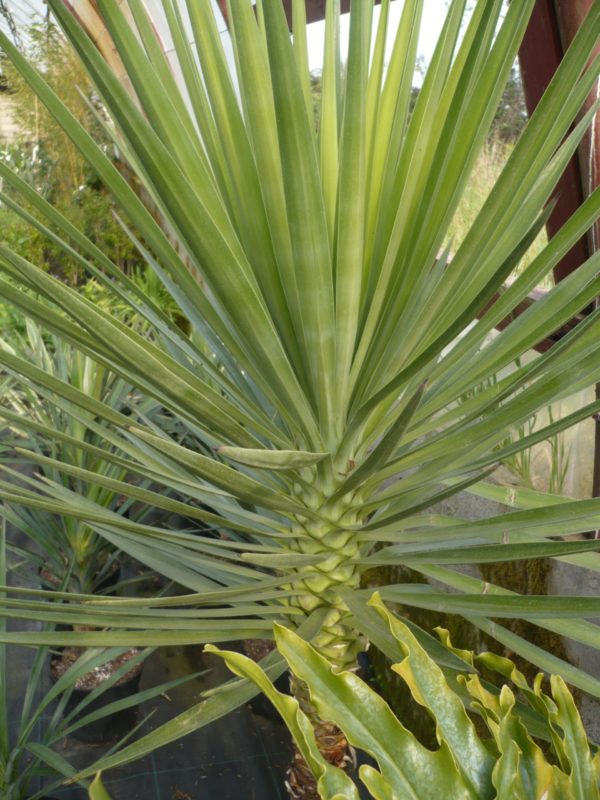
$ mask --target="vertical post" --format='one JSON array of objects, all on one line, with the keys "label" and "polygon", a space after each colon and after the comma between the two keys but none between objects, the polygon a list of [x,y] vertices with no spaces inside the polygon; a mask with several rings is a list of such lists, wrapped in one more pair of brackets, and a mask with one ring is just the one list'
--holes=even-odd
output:
[{"label": "vertical post", "polygon": [[[318,21],[325,18],[325,8],[327,0],[305,0],[306,8],[307,23]],[[292,0],[283,0],[284,8],[288,19],[288,23],[291,29],[292,19]],[[228,21],[227,4],[227,0],[218,0],[218,4],[225,20]],[[350,0],[341,0],[341,12],[345,13],[349,11],[350,4]]]},{"label": "vertical post", "polygon": [[[597,113],[593,123],[584,139],[578,153],[582,182],[583,196],[587,197],[600,183],[600,121]],[[555,0],[556,4],[559,30],[565,49],[573,39],[586,14],[591,10],[593,4],[592,0]],[[592,487],[592,496],[596,497],[600,496],[600,415],[595,416],[595,441],[594,464]],[[600,248],[600,222],[598,220],[588,235],[588,249],[591,254]],[[600,79],[594,92],[587,98],[583,111],[587,111],[600,95]],[[596,387],[596,399],[600,401],[600,382]],[[596,299],[595,307],[600,307],[600,298]],[[595,53],[600,53],[600,43],[596,48]],[[600,531],[596,531],[597,537]]]},{"label": "vertical post", "polygon": [[[600,184],[600,120],[597,116],[586,134],[578,152],[579,162],[583,185],[583,196],[587,197]],[[564,49],[568,47],[574,38],[583,20],[592,7],[594,0],[555,0],[557,11],[559,29]],[[595,225],[590,232],[589,243],[589,248],[591,252],[597,251],[600,245],[600,220]],[[586,113],[600,96],[600,79],[594,91],[589,95],[581,112]],[[600,42],[595,49],[594,55],[600,55]]]},{"label": "vertical post", "polygon": [[[553,75],[565,51],[575,36],[583,20],[592,7],[594,0],[537,0],[519,55],[528,110],[532,112]],[[551,237],[590,193],[599,185],[600,173],[600,122],[597,115],[594,123],[581,144],[578,154],[570,163],[558,187],[559,199],[554,212],[548,223],[548,232]],[[558,282],[578,268],[582,262],[600,247],[600,223],[596,223],[587,236],[578,242],[553,271]],[[600,416],[596,416],[594,462],[592,493],[594,497],[600,496]],[[597,90],[588,97],[582,113],[588,110],[595,101],[600,87],[599,82]],[[600,384],[596,385],[596,398],[600,401]],[[599,307],[599,299],[594,306]],[[600,43],[596,51],[600,52]]]},{"label": "vertical post", "polygon": [[[565,53],[554,0],[538,0],[535,6],[519,52],[519,58],[527,108],[530,114],[534,111]],[[558,200],[554,211],[547,224],[549,238],[553,236],[582,203],[584,197],[583,188],[584,183],[579,159],[575,156],[570,162],[557,187]],[[587,259],[589,252],[589,243],[584,236],[565,256],[553,271],[557,282],[572,272]]]}]

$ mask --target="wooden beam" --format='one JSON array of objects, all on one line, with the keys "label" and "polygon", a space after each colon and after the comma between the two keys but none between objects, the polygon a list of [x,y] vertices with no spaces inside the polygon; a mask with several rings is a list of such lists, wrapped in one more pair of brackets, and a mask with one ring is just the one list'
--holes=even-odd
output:
[{"label": "wooden beam", "polygon": [[[321,20],[325,18],[325,12],[326,0],[305,0],[306,8],[307,22],[309,23]],[[284,0],[284,5],[290,26],[291,26],[291,14],[292,0]],[[350,5],[350,0],[341,0],[341,13],[345,13],[349,11]]]},{"label": "wooden beam", "polygon": [[[565,51],[575,35],[594,0],[537,0],[533,13],[520,50],[519,56],[527,106],[529,113],[533,112],[561,61]],[[600,136],[600,130],[596,129],[596,159],[591,162],[592,170],[590,175],[590,161],[591,133],[583,143],[579,152],[570,162],[557,187],[557,205],[546,227],[551,238],[577,209],[593,187],[598,185]],[[579,241],[554,269],[555,280],[559,281],[571,273],[587,259],[593,250],[593,243],[588,235]],[[590,96],[582,113],[595,101]]]},{"label": "wooden beam", "polygon": [[[528,109],[530,113],[535,109],[544,90],[558,66],[566,50],[576,34],[583,20],[592,7],[594,0],[538,0],[519,54]],[[551,237],[578,207],[586,196],[600,184],[600,125],[596,124],[586,135],[575,158],[570,163],[558,186],[558,204],[548,224],[548,232]],[[559,281],[574,271],[595,251],[600,247],[600,223],[597,222],[588,235],[580,240],[554,269],[555,280]],[[600,497],[600,415],[596,415],[594,467],[592,481],[592,496]],[[588,110],[595,101],[595,96],[591,95],[587,100],[582,113]],[[600,401],[600,384],[596,384],[596,398]],[[586,312],[600,304],[598,299]],[[600,53],[600,42],[595,52]]]},{"label": "wooden beam", "polygon": [[[593,189],[600,185],[600,121],[597,113],[595,125],[590,127],[583,140],[578,152],[579,163],[583,184],[583,193],[586,198]],[[594,0],[555,0],[559,27],[564,50],[568,47],[574,38],[585,17],[590,12]],[[600,222],[599,220],[588,238],[589,251],[593,252],[600,247]],[[597,98],[597,93],[600,89],[600,83],[597,83],[596,90],[590,94],[585,102],[580,116],[586,113],[593,105]],[[600,41],[594,51],[594,56],[600,55]]]},{"label": "wooden beam", "polygon": [[[554,4],[553,0],[539,0],[536,4],[519,53],[519,58],[528,113],[533,113],[563,57],[563,48]],[[548,236],[552,237],[570,217],[583,201],[582,178],[578,158],[572,158],[556,189],[557,200],[556,207],[547,224]],[[559,281],[575,270],[588,256],[588,247],[587,240],[584,236],[571,250],[554,269],[555,280]]]},{"label": "wooden beam", "polygon": [[[305,0],[307,21],[309,23],[319,21],[325,19],[325,9],[327,0]],[[290,29],[292,22],[292,0],[283,0],[283,4],[286,12]],[[218,0],[218,4],[226,21],[227,19],[227,0]],[[340,4],[341,8],[341,13],[347,13],[350,9],[350,0],[341,0]],[[379,4],[382,0],[375,0],[375,4]],[[268,0],[271,2],[274,0]]]}]

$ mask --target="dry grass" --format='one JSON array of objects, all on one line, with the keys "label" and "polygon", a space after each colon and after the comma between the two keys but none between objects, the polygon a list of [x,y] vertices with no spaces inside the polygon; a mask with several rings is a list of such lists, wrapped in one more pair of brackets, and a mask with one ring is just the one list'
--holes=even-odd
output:
[{"label": "dry grass", "polygon": [[[480,155],[450,229],[449,239],[453,244],[454,251],[462,242],[498,178],[510,154],[512,145],[497,141],[487,143]],[[528,265],[543,248],[547,242],[546,232],[542,231],[524,258],[516,271],[517,274]],[[553,279],[551,274],[544,279],[539,288],[550,289],[553,285]]]}]

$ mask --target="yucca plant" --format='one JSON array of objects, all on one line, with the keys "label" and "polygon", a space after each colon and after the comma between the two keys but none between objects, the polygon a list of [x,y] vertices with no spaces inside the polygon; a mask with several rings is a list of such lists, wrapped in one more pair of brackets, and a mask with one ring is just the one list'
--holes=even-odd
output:
[{"label": "yucca plant", "polygon": [[[72,465],[91,473],[98,472],[103,478],[125,480],[127,469],[106,460],[103,453],[95,454],[92,449],[105,441],[89,429],[85,420],[78,420],[58,406],[46,402],[31,384],[21,381],[0,397],[3,418],[10,428],[4,434],[12,433],[12,448],[5,435],[3,461],[6,467],[16,460],[27,464],[29,452],[35,453],[39,460],[35,465],[41,478],[49,483],[71,490],[102,508],[121,514],[131,512],[131,503],[114,489],[81,481],[76,477],[64,474],[56,466],[56,461]],[[36,566],[44,584],[90,594],[119,577],[118,550],[82,519],[49,513],[44,509],[5,505],[0,514],[21,530],[29,540],[28,548],[11,548],[26,564]],[[116,411],[128,409],[133,388],[129,384],[57,336],[44,337],[40,325],[27,319],[25,336],[13,336],[0,346],[12,354],[21,356],[53,378],[61,380],[93,400],[99,401]],[[28,477],[13,471],[13,478],[28,486]],[[24,433],[18,423],[24,416],[28,419],[29,429]],[[78,446],[83,441],[92,448],[84,451]],[[15,445],[21,458],[15,459]]]},{"label": "yucca plant", "polygon": [[[123,414],[3,351],[0,362],[105,440],[93,452],[126,469],[131,480],[118,480],[56,462],[62,472],[211,526],[214,538],[135,524],[64,488],[40,485],[37,492],[1,482],[0,495],[8,502],[79,517],[106,539],[191,591],[177,598],[96,601],[84,595],[49,611],[45,601],[9,594],[3,605],[31,615],[112,627],[112,632],[77,632],[62,637],[78,644],[161,644],[272,637],[273,620],[298,629],[337,669],[352,667],[365,640],[382,636],[360,590],[361,575],[376,564],[404,564],[456,591],[448,595],[424,584],[386,587],[383,599],[459,613],[521,655],[600,698],[600,680],[520,638],[490,618],[519,617],[598,648],[598,628],[583,619],[600,611],[600,597],[526,597],[466,575],[452,565],[550,556],[598,571],[597,542],[555,539],[598,527],[600,500],[578,501],[529,494],[521,511],[474,522],[423,513],[437,501],[466,489],[494,493],[481,482],[499,461],[588,417],[600,409],[595,402],[511,444],[501,444],[539,409],[600,379],[599,308],[548,351],[495,382],[495,376],[600,294],[599,253],[501,331],[491,335],[600,215],[600,191],[596,191],[507,289],[503,286],[545,223],[554,187],[596,111],[574,120],[597,79],[600,60],[590,58],[600,34],[600,2],[596,1],[479,215],[453,256],[447,233],[516,56],[535,0],[512,3],[501,20],[502,0],[480,0],[467,19],[464,0],[453,0],[414,110],[411,90],[423,1],[406,0],[387,70],[385,52],[390,2],[383,1],[378,29],[372,36],[373,1],[353,1],[347,61],[340,61],[339,1],[328,1],[319,127],[314,124],[303,1],[295,0],[293,42],[280,1],[229,0],[235,72],[228,65],[209,3],[163,1],[183,81],[177,81],[141,1],[97,0],[98,12],[128,77],[114,72],[61,0],[48,2],[81,57],[113,122],[115,142],[152,202],[151,214],[118,168],[92,140],[6,38],[1,41],[7,54],[96,170],[138,232],[131,236],[195,330],[190,340],[91,242],[2,164],[0,175],[40,216],[27,216],[116,294],[144,314],[157,333],[151,342],[4,247],[0,252],[5,298],[162,405],[185,433],[175,439],[144,417]],[[123,762],[206,723],[249,698],[254,690],[243,681],[215,694],[97,768]],[[26,632],[3,637],[32,644],[57,641],[57,634]],[[172,497],[135,485],[139,474],[172,492]],[[335,761],[344,759],[342,734],[328,751]],[[421,631],[420,639],[447,665],[448,657]],[[285,667],[274,653],[267,660],[272,676]],[[295,682],[294,691],[311,714],[304,686]],[[489,389],[464,396],[488,380]],[[46,301],[15,289],[15,282]]]},{"label": "yucca plant", "polygon": [[[32,658],[25,678],[18,674],[10,648],[0,643],[0,796],[5,800],[43,800],[64,783],[73,779],[77,771],[55,747],[67,736],[116,712],[132,709],[143,702],[150,701],[189,678],[171,681],[98,706],[106,691],[110,689],[134,667],[139,667],[153,650],[149,648],[136,654],[76,702],[71,702],[74,690],[78,689],[77,683],[90,672],[123,655],[130,648],[126,646],[107,649],[103,647],[86,650],[48,687],[50,647],[38,647]],[[3,586],[7,581],[6,536],[4,522],[0,526],[0,579]],[[8,621],[3,615],[0,619],[0,631],[5,635]],[[111,749],[117,750],[132,734],[133,730]],[[15,699],[14,695],[19,687],[23,693]],[[10,670],[12,681],[8,680],[7,670]]]},{"label": "yucca plant", "polygon": [[[465,688],[471,706],[480,716],[488,737],[483,738],[445,676],[405,624],[387,610],[376,595],[370,602],[403,658],[391,668],[401,676],[414,700],[426,709],[435,724],[439,749],[433,752],[422,745],[393,713],[383,699],[353,672],[338,673],[315,649],[290,630],[279,626],[275,631],[277,645],[295,675],[308,685],[313,702],[322,716],[335,721],[355,746],[368,753],[376,761],[380,771],[369,765],[362,765],[358,774],[375,800],[428,800],[434,796],[450,800],[591,800],[600,798],[600,755],[593,754],[572,696],[559,676],[551,676],[551,696],[543,690],[544,675],[539,673],[532,687],[509,659],[485,652],[475,657],[467,651],[455,651],[468,667],[483,667],[509,681],[498,693],[488,691],[477,674],[458,674],[456,681]],[[223,657],[232,671],[257,683],[277,707],[318,782],[319,797],[323,800],[359,800],[358,788],[348,776],[325,761],[316,744],[311,724],[294,699],[279,693],[259,667],[243,655],[207,646],[210,651]],[[533,740],[519,715],[515,694],[523,697],[528,708],[543,720],[550,758]],[[438,629],[443,645],[453,650],[446,630]]]}]

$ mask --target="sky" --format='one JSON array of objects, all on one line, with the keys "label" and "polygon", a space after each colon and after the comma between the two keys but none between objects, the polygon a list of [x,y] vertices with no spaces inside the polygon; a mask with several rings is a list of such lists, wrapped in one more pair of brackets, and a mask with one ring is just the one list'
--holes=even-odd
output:
[{"label": "sky", "polygon": [[[425,4],[419,51],[419,55],[423,57],[426,63],[430,60],[437,37],[440,31],[446,8],[446,0],[425,0]],[[4,0],[18,25],[24,25],[33,12],[44,13],[44,5],[43,0]],[[309,26],[309,65],[311,70],[317,70],[321,67],[324,31],[324,21]],[[404,0],[392,0],[390,8],[390,20],[388,42],[390,49],[394,31],[397,27]],[[345,14],[342,19],[342,36],[347,30],[348,18]],[[376,7],[374,20],[376,24],[379,17],[380,8]],[[4,23],[0,20],[0,26],[5,29]]]},{"label": "sky", "polygon": [[[418,55],[423,57],[425,64],[429,62],[439,35],[446,12],[446,0],[425,0],[421,33],[418,50]],[[309,25],[309,66],[311,71],[321,69],[325,26],[323,21]],[[388,42],[388,54],[391,48],[395,32],[398,26],[403,5],[402,0],[392,0],[390,7]],[[348,15],[342,15],[342,39],[348,35]],[[374,27],[379,20],[380,8],[376,7],[374,17]]]},{"label": "sky", "polygon": [[[45,12],[42,0],[4,0],[4,4],[6,5],[18,27],[27,25],[33,15]],[[7,30],[3,19],[0,19],[0,26],[3,31]]]}]

